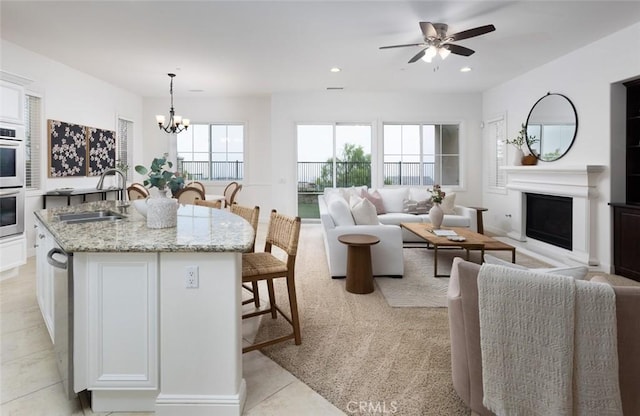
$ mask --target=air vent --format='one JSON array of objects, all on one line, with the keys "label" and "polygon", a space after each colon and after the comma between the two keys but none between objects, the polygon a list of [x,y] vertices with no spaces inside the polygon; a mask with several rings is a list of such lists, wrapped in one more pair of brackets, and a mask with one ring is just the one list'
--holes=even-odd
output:
[{"label": "air vent", "polygon": [[344,87],[328,87],[325,89],[330,90],[344,90]]}]

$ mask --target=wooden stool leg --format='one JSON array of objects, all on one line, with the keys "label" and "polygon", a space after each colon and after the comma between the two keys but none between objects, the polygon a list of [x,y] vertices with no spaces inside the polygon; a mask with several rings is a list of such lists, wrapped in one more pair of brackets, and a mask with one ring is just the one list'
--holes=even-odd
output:
[{"label": "wooden stool leg", "polygon": [[292,325],[293,327],[295,344],[300,346],[301,342],[301,334],[300,327],[298,310],[297,305],[297,298],[296,294],[294,276],[290,275],[291,276],[287,276],[287,284],[291,314]]},{"label": "wooden stool leg", "polygon": [[273,281],[272,279],[267,279],[267,284],[269,296],[270,308],[272,319],[276,319],[277,318],[277,314],[275,297]]}]

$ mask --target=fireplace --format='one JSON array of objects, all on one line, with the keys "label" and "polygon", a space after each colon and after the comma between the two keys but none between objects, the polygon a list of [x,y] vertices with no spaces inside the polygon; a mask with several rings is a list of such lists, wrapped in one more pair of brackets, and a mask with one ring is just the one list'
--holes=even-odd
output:
[{"label": "fireplace", "polygon": [[[597,256],[598,236],[597,211],[599,174],[604,171],[604,166],[598,165],[573,166],[569,165],[544,164],[536,166],[511,166],[502,168],[507,172],[507,190],[519,192],[518,205],[514,206],[513,219],[510,224],[511,228],[507,236],[521,243],[524,248],[561,261],[569,260],[588,265],[599,265]],[[528,208],[528,200],[532,194],[544,197],[543,205],[554,199],[550,207],[551,212],[539,213],[539,207]],[[537,224],[533,228],[542,228],[537,235],[532,235],[528,227],[531,221]],[[556,214],[555,209],[569,210],[569,214]],[[539,214],[539,219],[529,220],[528,214]],[[559,241],[546,241],[550,234],[554,239]],[[567,215],[562,219],[557,219],[558,215]],[[557,207],[564,204],[563,208]]]},{"label": "fireplace", "polygon": [[548,195],[532,193],[526,193],[526,236],[547,243],[572,251],[572,224],[573,220],[572,209],[572,198],[552,195]]}]

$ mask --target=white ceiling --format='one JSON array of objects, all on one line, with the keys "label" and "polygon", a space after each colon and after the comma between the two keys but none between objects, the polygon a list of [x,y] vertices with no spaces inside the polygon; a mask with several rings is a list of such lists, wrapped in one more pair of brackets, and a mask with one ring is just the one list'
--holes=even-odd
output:
[{"label": "white ceiling", "polygon": [[[168,72],[177,72],[174,88],[176,96],[251,95],[298,91],[321,91],[329,87],[341,87],[353,91],[480,92],[614,32],[640,21],[640,1],[498,1],[437,2],[433,1],[130,1],[4,1],[0,2],[2,38],[145,97],[162,97],[168,94]],[[487,24],[495,24],[496,32],[458,42],[476,51],[471,57],[451,55],[444,62],[437,57],[431,65],[421,61],[407,65],[408,60],[419,51],[418,47],[378,50],[380,46],[421,42],[420,21],[449,23],[449,34]],[[472,73],[459,73],[462,66],[473,67]],[[342,72],[335,74],[328,71],[335,66],[342,68]]]}]

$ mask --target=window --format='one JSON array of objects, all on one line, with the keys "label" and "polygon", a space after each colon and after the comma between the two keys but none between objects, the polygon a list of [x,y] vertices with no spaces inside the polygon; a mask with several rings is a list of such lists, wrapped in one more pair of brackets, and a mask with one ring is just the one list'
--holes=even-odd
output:
[{"label": "window", "polygon": [[486,126],[488,137],[487,179],[487,185],[490,190],[504,190],[506,185],[506,172],[499,168],[506,166],[505,123],[505,116],[500,116],[488,121]]},{"label": "window", "polygon": [[428,185],[439,184],[443,186],[460,186],[460,178],[459,125],[413,124],[383,124],[384,165],[383,169],[384,185]]},{"label": "window", "polygon": [[125,173],[125,177],[129,178],[133,176],[132,165],[132,160],[131,153],[129,150],[130,143],[133,143],[133,122],[124,118],[118,117],[118,122],[117,120],[118,127],[116,139],[116,150],[117,154],[116,159],[116,167]]},{"label": "window", "polygon": [[240,123],[222,124],[192,124],[189,129],[178,134],[177,141],[178,169],[189,174],[192,180],[238,180],[244,178],[244,137],[245,125]]},{"label": "window", "polygon": [[26,183],[26,188],[34,190],[40,188],[41,180],[41,150],[42,128],[42,98],[32,95],[26,94],[25,105],[25,161]]},{"label": "window", "polygon": [[366,185],[371,187],[371,160],[372,126],[367,124],[349,123],[333,123],[331,124],[301,124],[297,125],[298,175],[298,215],[303,218],[319,218],[317,196],[323,192],[326,187],[345,187]]}]

